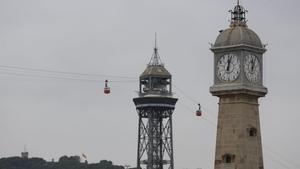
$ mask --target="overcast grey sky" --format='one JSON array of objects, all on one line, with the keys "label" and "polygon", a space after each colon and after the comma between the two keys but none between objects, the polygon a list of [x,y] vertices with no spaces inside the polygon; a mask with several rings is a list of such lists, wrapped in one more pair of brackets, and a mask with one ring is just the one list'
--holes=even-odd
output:
[{"label": "overcast grey sky", "polygon": [[[150,59],[153,49],[154,33],[157,32],[159,51],[162,60],[173,76],[175,87],[174,91],[179,100],[174,115],[175,169],[192,168],[212,169],[214,164],[215,141],[218,100],[209,93],[209,88],[213,83],[213,55],[209,48],[209,42],[214,42],[220,29],[226,29],[229,24],[229,10],[233,8],[236,0],[85,0],[0,0],[0,65],[96,74],[137,77],[142,73]],[[26,143],[31,156],[57,160],[60,156],[86,154],[90,162],[97,162],[102,159],[108,159],[118,164],[136,166],[137,133],[137,115],[132,99],[136,94],[138,83],[110,83],[112,94],[108,96],[103,94],[103,80],[107,77],[83,77],[25,71],[0,67],[0,157],[18,156]],[[247,16],[248,26],[256,32],[267,46],[268,50],[264,56],[264,84],[269,90],[269,94],[260,100],[260,112],[265,168],[281,169],[286,168],[300,168],[299,156],[300,146],[299,120],[300,116],[298,108],[300,91],[299,62],[300,0],[241,0],[242,5],[250,11]],[[32,75],[94,79],[99,81],[83,81],[36,77],[29,77]],[[203,118],[196,117],[194,111],[198,106],[184,94],[202,103],[204,114]],[[128,80],[108,77],[109,80]]]}]

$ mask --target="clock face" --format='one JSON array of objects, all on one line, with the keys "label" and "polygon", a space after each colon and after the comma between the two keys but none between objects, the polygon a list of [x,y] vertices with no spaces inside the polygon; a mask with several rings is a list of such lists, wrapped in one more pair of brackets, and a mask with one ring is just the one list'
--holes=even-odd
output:
[{"label": "clock face", "polygon": [[240,62],[237,56],[238,55],[232,54],[227,54],[223,56],[219,59],[219,60],[217,64],[217,76],[221,81],[230,82],[236,80],[239,75],[240,71]]},{"label": "clock face", "polygon": [[259,78],[260,70],[260,66],[258,58],[254,55],[250,54],[245,57],[245,61],[244,68],[245,74],[247,78],[250,82],[257,82]]}]

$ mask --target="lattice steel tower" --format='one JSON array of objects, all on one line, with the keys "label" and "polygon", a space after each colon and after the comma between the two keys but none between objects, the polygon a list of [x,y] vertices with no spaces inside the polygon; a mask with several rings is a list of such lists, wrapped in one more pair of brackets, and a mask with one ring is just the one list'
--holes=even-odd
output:
[{"label": "lattice steel tower", "polygon": [[134,103],[135,103],[139,119],[138,128],[138,140],[137,163],[137,168],[156,169],[164,169],[162,168],[174,169],[173,148],[172,120],[172,116],[177,99],[172,97],[172,76],[166,69],[162,63],[158,54],[158,50],[155,43],[154,52],[150,61],[145,70],[141,75],[139,79],[139,97],[133,99]]}]

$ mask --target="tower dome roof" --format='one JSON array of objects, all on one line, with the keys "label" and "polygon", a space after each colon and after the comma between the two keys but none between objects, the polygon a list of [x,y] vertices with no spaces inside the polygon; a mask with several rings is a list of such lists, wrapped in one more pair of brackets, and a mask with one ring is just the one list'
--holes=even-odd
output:
[{"label": "tower dome roof", "polygon": [[223,47],[227,46],[244,45],[249,45],[254,47],[263,48],[263,45],[259,37],[254,31],[250,29],[245,25],[241,25],[232,23],[231,27],[223,31],[220,31],[220,33],[216,40],[214,46],[212,47]]},{"label": "tower dome roof", "polygon": [[246,45],[258,48],[264,48],[264,47],[259,37],[255,32],[248,28],[247,23],[246,17],[246,13],[248,12],[244,7],[240,5],[239,1],[237,1],[237,5],[233,8],[235,9],[229,11],[231,14],[231,23],[229,28],[225,30],[220,31],[220,33],[216,40],[214,46],[213,44],[213,48],[241,45]]},{"label": "tower dome roof", "polygon": [[144,72],[142,73],[140,77],[155,76],[168,77],[172,76],[171,75],[168,71],[164,66],[165,65],[148,65]]}]

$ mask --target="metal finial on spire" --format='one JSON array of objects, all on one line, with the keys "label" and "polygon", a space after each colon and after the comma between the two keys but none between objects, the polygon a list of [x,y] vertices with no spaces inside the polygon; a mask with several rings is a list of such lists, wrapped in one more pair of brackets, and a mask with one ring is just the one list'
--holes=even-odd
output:
[{"label": "metal finial on spire", "polygon": [[237,0],[237,4],[234,8],[233,10],[230,10],[231,16],[231,23],[233,26],[237,24],[239,25],[243,24],[241,25],[246,25],[246,16],[247,10],[245,10],[243,6],[240,5],[240,0]]}]

